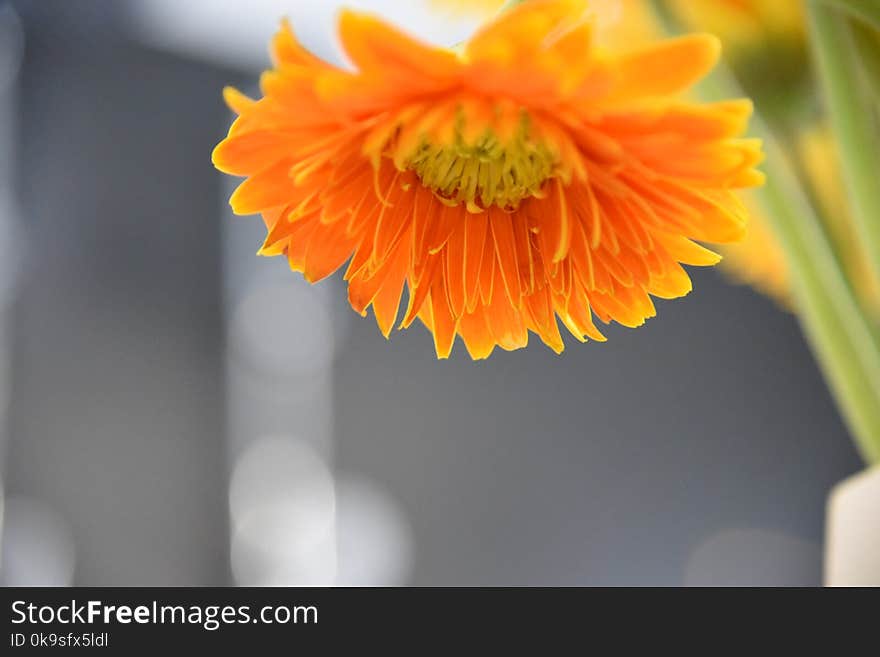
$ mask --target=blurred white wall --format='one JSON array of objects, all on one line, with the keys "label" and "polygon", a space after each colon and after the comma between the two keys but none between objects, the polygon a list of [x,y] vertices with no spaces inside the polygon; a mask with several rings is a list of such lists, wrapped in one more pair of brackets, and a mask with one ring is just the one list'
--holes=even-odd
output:
[{"label": "blurred white wall", "polygon": [[393,0],[358,0],[318,2],[303,0],[194,0],[132,0],[130,4],[129,25],[132,32],[145,42],[170,51],[210,60],[233,69],[250,70],[264,68],[267,63],[267,44],[281,17],[289,17],[296,31],[305,44],[324,56],[332,56],[335,51],[332,38],[336,14],[342,6],[376,12],[392,20],[396,25],[435,43],[450,45],[464,40],[476,24],[471,20],[442,15],[429,7],[428,0],[401,2]]}]

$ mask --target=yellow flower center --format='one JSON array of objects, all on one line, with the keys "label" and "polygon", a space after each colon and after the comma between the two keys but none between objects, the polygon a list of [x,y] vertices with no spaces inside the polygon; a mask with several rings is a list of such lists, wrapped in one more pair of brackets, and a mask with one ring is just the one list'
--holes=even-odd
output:
[{"label": "yellow flower center", "polygon": [[460,122],[452,143],[437,144],[424,140],[408,162],[407,168],[415,172],[424,186],[432,190],[436,197],[446,204],[454,206],[465,203],[470,212],[479,212],[494,205],[507,210],[515,210],[523,199],[533,196],[541,196],[543,183],[554,175],[557,159],[546,145],[531,138],[527,118],[524,114],[515,132],[510,139],[502,142],[492,128],[487,128],[480,137],[468,143],[463,137]]}]

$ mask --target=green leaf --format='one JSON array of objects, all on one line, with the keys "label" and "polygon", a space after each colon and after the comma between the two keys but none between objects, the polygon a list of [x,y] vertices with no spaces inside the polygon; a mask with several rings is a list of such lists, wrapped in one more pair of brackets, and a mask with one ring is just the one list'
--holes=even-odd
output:
[{"label": "green leaf", "polygon": [[875,108],[880,106],[880,31],[874,29],[863,23],[851,21],[850,27],[859,61],[861,63],[865,81],[874,97]]}]

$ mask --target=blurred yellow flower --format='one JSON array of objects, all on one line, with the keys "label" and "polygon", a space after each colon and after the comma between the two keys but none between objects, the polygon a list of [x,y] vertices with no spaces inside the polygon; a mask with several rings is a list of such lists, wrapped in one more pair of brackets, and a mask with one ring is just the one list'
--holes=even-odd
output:
[{"label": "blurred yellow flower", "polygon": [[686,28],[704,30],[715,34],[734,53],[756,48],[768,43],[799,43],[805,40],[805,20],[803,0],[664,0],[672,13]]},{"label": "blurred yellow flower", "polygon": [[[651,0],[592,0],[588,3],[601,28],[594,36],[598,45],[618,47],[635,47],[642,43],[665,36],[653,9]],[[500,10],[505,4],[507,0],[429,0],[430,4],[438,9],[458,15],[471,15],[479,17],[487,17]]]},{"label": "blurred yellow flower", "polygon": [[803,120],[802,113],[809,105],[815,86],[809,78],[810,66],[806,36],[806,18],[802,0],[663,0],[663,6],[682,31],[703,31],[714,34],[722,41],[726,60],[749,95],[753,97],[763,117],[778,127]]},{"label": "blurred yellow flower", "polygon": [[[869,311],[880,315],[880,283],[874,278],[851,217],[841,175],[836,144],[829,126],[823,123],[817,123],[801,133],[797,150],[798,164],[811,188],[813,197],[824,220],[829,235],[841,259],[858,296]],[[752,211],[747,237],[739,243],[724,246],[722,268],[735,278],[774,298],[784,306],[792,308],[790,278],[783,251],[756,201],[747,202]]]},{"label": "blurred yellow flower", "polygon": [[783,251],[772,231],[756,199],[747,196],[746,204],[750,211],[750,218],[745,239],[735,244],[726,245],[721,251],[723,258],[721,268],[735,280],[751,286],[756,290],[770,297],[786,308],[792,309],[789,272]]},{"label": "blurred yellow flower", "polygon": [[[686,29],[714,33],[734,53],[755,48],[770,42],[803,42],[805,37],[805,18],[802,0],[660,0],[660,5],[669,10],[672,16]],[[607,27],[617,27],[605,36],[618,45],[633,44],[644,38],[654,38],[661,30],[654,13],[652,0],[594,0],[590,3],[599,15],[606,17]],[[501,9],[506,0],[429,0],[431,5],[448,12],[485,17]]]},{"label": "blurred yellow flower", "polygon": [[479,17],[486,17],[499,10],[504,4],[506,0],[429,0],[429,4],[437,9],[459,15],[471,15]]}]

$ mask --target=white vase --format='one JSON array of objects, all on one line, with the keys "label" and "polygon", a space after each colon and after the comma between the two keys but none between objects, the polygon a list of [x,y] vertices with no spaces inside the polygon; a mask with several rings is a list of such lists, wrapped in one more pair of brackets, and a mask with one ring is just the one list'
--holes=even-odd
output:
[{"label": "white vase", "polygon": [[827,513],[825,567],[825,585],[830,586],[880,586],[880,467],[874,467],[844,480],[834,488],[829,496]]}]

